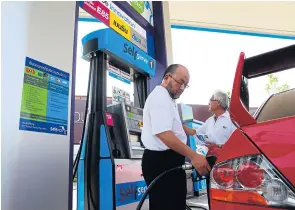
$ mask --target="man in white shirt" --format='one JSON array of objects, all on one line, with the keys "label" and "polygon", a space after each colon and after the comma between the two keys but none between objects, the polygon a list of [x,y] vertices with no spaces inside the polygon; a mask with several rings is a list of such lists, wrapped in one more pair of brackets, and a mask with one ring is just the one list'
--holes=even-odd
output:
[{"label": "man in white shirt", "polygon": [[[209,110],[215,114],[207,119],[205,123],[196,131],[185,126],[184,127],[187,133],[191,135],[195,135],[196,133],[201,134],[206,134],[209,138],[210,142],[206,145],[209,149],[209,151],[213,149],[213,147],[217,147],[221,148],[227,141],[236,128],[236,127],[231,120],[229,112],[227,111],[229,106],[229,99],[226,93],[220,91],[216,91],[210,99],[209,104]],[[209,192],[210,179],[208,176],[206,180],[207,182],[207,187],[208,201],[210,198],[210,190]],[[209,210],[210,208],[210,202],[209,204]]]},{"label": "man in white shirt", "polygon": [[229,99],[226,93],[225,93],[221,91],[216,91],[212,96],[210,99],[209,104],[209,111],[213,112],[215,114],[214,115],[207,119],[205,122],[197,131],[184,126],[185,131],[191,135],[196,135],[196,133],[201,134],[206,134],[209,138],[208,148],[215,146],[222,147],[227,141],[233,132],[236,128],[236,127],[231,120],[229,112],[227,110],[229,106]]},{"label": "man in white shirt", "polygon": [[[187,156],[190,159],[192,164],[201,175],[207,175],[211,169],[205,157],[198,154],[187,146],[187,137],[182,125],[176,104],[174,100],[180,97],[184,90],[188,85],[190,79],[188,70],[183,65],[175,64],[168,67],[163,77],[162,84],[156,87],[149,95],[146,101],[143,112],[143,128],[141,138],[145,149],[142,160],[142,171],[145,180],[148,186],[157,176],[166,171],[175,167],[183,165]],[[149,194],[149,209],[152,210],[185,210],[186,200],[186,176],[184,171],[180,170],[169,173],[156,182]]]}]

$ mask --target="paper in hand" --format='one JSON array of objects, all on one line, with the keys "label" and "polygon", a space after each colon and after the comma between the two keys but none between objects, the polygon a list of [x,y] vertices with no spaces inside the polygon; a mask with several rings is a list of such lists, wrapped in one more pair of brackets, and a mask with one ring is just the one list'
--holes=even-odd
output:
[{"label": "paper in hand", "polygon": [[206,155],[208,151],[209,150],[207,146],[207,142],[209,141],[209,137],[207,135],[201,134],[197,134],[195,135],[196,147],[196,152],[201,155],[206,156]]},{"label": "paper in hand", "polygon": [[204,134],[198,134],[196,135],[195,136],[196,144],[199,145],[206,145],[207,143],[208,141],[209,143],[209,139],[208,135]]}]

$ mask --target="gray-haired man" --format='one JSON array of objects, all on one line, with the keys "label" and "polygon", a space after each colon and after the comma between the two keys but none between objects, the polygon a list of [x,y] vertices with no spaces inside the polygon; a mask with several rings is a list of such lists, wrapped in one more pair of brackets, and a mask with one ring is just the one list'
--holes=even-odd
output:
[{"label": "gray-haired man", "polygon": [[196,133],[201,134],[207,134],[209,138],[210,142],[208,146],[210,147],[213,146],[220,146],[224,145],[230,136],[236,128],[236,127],[231,121],[229,112],[227,111],[229,106],[229,99],[226,93],[225,93],[221,91],[216,91],[212,96],[210,99],[209,104],[209,111],[213,112],[214,115],[207,119],[203,125],[196,131],[185,126],[186,125],[183,126],[186,132],[190,134],[191,135],[195,135]]},{"label": "gray-haired man", "polygon": [[[229,107],[229,98],[227,94],[221,91],[216,91],[210,99],[209,104],[209,111],[213,112],[214,115],[207,119],[203,125],[196,131],[185,126],[183,126],[185,131],[191,135],[195,135],[196,133],[201,134],[206,134],[209,138],[209,142],[206,146],[210,148],[215,147],[222,147],[227,141],[236,128],[236,127],[231,121],[229,112],[227,111]],[[208,199],[210,199],[209,194],[210,186],[210,179],[208,176],[207,181],[207,187]],[[209,210],[210,208],[210,202],[209,204]]]},{"label": "gray-haired man", "polygon": [[212,96],[210,99],[209,104],[209,111],[213,112],[214,114],[213,116],[207,119],[203,126],[198,129],[196,133],[203,134],[207,134],[210,140],[209,147],[214,146],[220,146],[224,145],[230,136],[236,128],[232,121],[231,121],[229,112],[227,111],[229,106],[229,98],[227,94],[221,91],[216,91]]}]

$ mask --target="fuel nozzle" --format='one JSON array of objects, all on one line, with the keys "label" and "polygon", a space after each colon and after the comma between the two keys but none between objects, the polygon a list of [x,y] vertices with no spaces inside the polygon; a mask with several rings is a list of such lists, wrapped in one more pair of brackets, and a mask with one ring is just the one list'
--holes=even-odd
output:
[{"label": "fuel nozzle", "polygon": [[[213,168],[214,165],[217,159],[217,157],[215,156],[207,156],[206,159],[208,162],[211,168]],[[191,163],[186,162],[186,163],[182,165],[182,169],[185,170],[193,170],[194,168]]]},{"label": "fuel nozzle", "polygon": [[193,170],[193,168],[192,164],[186,163],[183,165],[182,164],[182,169],[185,170]]}]

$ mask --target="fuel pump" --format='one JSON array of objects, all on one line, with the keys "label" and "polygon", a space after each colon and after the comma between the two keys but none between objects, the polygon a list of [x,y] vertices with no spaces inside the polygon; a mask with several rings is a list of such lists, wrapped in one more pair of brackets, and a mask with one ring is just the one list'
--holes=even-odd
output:
[{"label": "fuel pump", "polygon": [[[140,139],[142,123],[142,110],[147,94],[147,79],[154,76],[156,61],[140,49],[110,29],[104,29],[87,34],[82,40],[83,49],[83,58],[90,62],[89,85],[86,106],[87,112],[79,156],[80,160],[78,166],[78,202],[77,206],[78,210],[86,209],[91,210],[103,209],[107,210],[116,209],[135,209],[138,203],[145,192],[146,187],[141,170],[141,159],[144,148]],[[106,98],[107,80],[107,73],[131,84],[130,80],[133,80],[134,90],[134,100],[129,100],[130,96],[118,87],[113,88],[113,103],[107,106]],[[147,201],[144,205],[148,205]]]},{"label": "fuel pump", "polygon": [[[191,179],[187,179],[187,198],[190,198],[196,196],[201,196],[205,194],[206,194],[206,181],[203,177],[199,177],[196,171],[194,170],[193,169],[192,177]],[[181,114],[183,124],[184,124],[190,128],[197,130],[199,128],[205,123],[194,119],[193,110],[194,109],[190,106],[185,104],[180,104],[180,108],[179,110]],[[199,148],[197,146],[196,141],[194,136],[187,135],[188,140],[187,143],[189,147],[193,150],[197,152]]]}]

